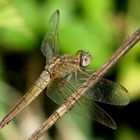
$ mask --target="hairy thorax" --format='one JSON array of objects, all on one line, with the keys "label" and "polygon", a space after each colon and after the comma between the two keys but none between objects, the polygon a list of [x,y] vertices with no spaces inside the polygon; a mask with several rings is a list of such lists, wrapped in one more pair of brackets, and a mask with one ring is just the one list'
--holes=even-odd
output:
[{"label": "hairy thorax", "polygon": [[63,56],[57,56],[52,59],[45,68],[50,74],[51,74],[52,78],[56,79],[57,78],[65,77],[75,71],[79,69],[79,61],[77,57],[65,55],[61,55]]}]

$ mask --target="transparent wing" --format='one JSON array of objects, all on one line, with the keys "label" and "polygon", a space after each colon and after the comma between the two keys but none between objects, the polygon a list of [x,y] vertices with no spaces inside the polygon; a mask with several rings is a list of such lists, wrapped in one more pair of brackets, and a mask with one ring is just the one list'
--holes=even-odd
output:
[{"label": "transparent wing", "polygon": [[108,104],[117,105],[127,105],[129,103],[130,99],[128,91],[122,86],[112,81],[108,80],[104,78],[100,78],[102,79],[94,85],[96,86],[92,86],[89,90],[89,92],[85,95],[86,97],[94,100],[100,102]]},{"label": "transparent wing", "polygon": [[[101,78],[95,85],[90,88],[89,89],[87,93],[83,96],[89,100],[91,100],[108,104],[115,105],[126,105],[129,103],[130,99],[128,92],[124,87],[112,81],[108,80],[104,78]],[[66,85],[61,83],[65,80],[64,79],[60,79],[58,80],[56,81],[50,86],[52,86],[48,93],[48,96],[55,96],[53,97],[56,103],[60,104],[62,104],[65,99],[71,95],[71,90],[70,88],[67,88],[67,91],[64,90]],[[79,88],[87,79],[90,76],[86,73],[78,72],[76,75],[74,74],[71,75],[65,79],[68,84],[67,85],[67,86],[70,85],[70,87],[75,87],[73,88],[73,92]],[[49,94],[49,92],[53,92],[55,94]],[[59,82],[59,80],[60,80],[62,82]],[[56,102],[56,100],[60,100],[58,101]],[[59,96],[61,97],[56,97]],[[63,99],[62,97],[63,95]],[[95,76],[96,78],[96,75]]]},{"label": "transparent wing", "polygon": [[[88,89],[90,90],[84,95],[85,97],[93,100],[96,101],[108,104],[115,105],[127,105],[129,103],[130,99],[128,91],[122,86],[114,82],[104,78],[101,78],[95,85]],[[80,85],[85,82],[89,76],[87,73],[84,73],[78,72],[77,76],[78,78],[78,86],[82,86]],[[74,81],[72,81],[73,85],[75,85]],[[96,74],[95,77],[97,77]]]},{"label": "transparent wing", "polygon": [[51,26],[50,30],[45,36],[42,43],[41,50],[44,56],[46,57],[47,61],[47,62],[55,55],[59,53],[59,48],[58,37],[59,21],[60,15],[59,10],[56,10],[52,15],[50,18],[50,22]]},{"label": "transparent wing", "polygon": [[[72,110],[77,113],[89,119],[90,118],[100,123],[112,128],[112,129],[116,129],[116,125],[114,121],[104,110],[91,100],[87,98],[83,97],[82,97],[75,105]],[[70,77],[66,78],[68,79],[60,79],[55,81],[51,84],[47,90],[47,95],[56,103],[60,105],[75,91],[76,91],[68,82],[68,81]],[[77,83],[76,87],[78,85]]]},{"label": "transparent wing", "polygon": [[52,81],[52,83],[47,87],[47,91],[46,92],[48,97],[56,103],[60,105],[63,103],[64,103],[64,102],[71,94],[72,93],[70,88],[66,87],[67,86],[63,83],[68,81],[66,80],[68,79],[59,78],[59,79]]},{"label": "transparent wing", "polygon": [[113,129],[116,129],[117,127],[115,122],[111,116],[102,108],[94,102],[93,101],[88,99],[84,97],[82,97],[75,105],[72,110],[72,111],[77,113],[86,118],[91,119],[100,123],[104,125]]}]

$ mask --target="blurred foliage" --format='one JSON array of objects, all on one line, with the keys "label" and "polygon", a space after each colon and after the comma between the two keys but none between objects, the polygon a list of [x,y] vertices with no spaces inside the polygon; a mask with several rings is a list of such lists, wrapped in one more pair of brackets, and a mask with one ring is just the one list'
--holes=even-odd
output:
[{"label": "blurred foliage", "polygon": [[[99,0],[87,0],[89,1],[81,0],[71,0],[67,1],[63,0],[29,0],[31,1],[25,0],[24,1],[18,0],[0,0],[0,90],[0,116],[3,116],[21,95],[17,90],[24,92],[33,82],[38,76],[45,64],[45,58],[41,55],[40,48],[42,39],[48,29],[48,21],[49,17],[56,9],[60,10],[61,17],[60,22],[60,53],[74,54],[76,50],[82,49],[91,53],[93,57],[93,62],[90,67],[92,69],[96,69],[106,61],[109,57],[128,36],[138,28],[139,28],[140,18],[139,11],[140,13],[139,2],[138,0],[105,0],[107,1]],[[139,80],[140,78],[140,48],[138,43],[111,71],[108,76],[111,80],[116,80],[127,88],[133,100],[135,99],[132,104],[137,101],[139,106],[140,92]],[[122,128],[117,131],[102,129],[110,132],[108,133],[113,135],[111,136],[106,133],[105,137],[100,131],[100,135],[90,132],[90,122],[74,117],[75,121],[85,122],[83,125],[87,132],[83,131],[81,134],[82,123],[79,128],[73,125],[71,119],[68,119],[69,128],[63,124],[65,120],[60,121],[59,125],[52,129],[57,129],[57,133],[50,132],[54,139],[63,139],[67,138],[71,135],[75,136],[76,139],[92,139],[94,134],[94,139],[98,138],[103,139],[117,139],[115,140],[125,139],[138,140],[140,135],[131,128],[129,123],[124,118],[121,124]],[[36,128],[45,117],[43,109],[39,109],[44,105],[40,104],[43,102],[48,105],[45,109],[51,110],[50,106],[54,106],[44,101],[45,96],[42,95],[33,105],[33,111],[29,114],[24,111],[26,117],[22,117],[22,113],[16,123],[11,124],[5,128],[0,133],[0,140],[7,140],[10,138],[6,134],[13,130],[15,130],[11,132],[14,136],[10,139],[20,139],[32,133],[35,124]],[[131,118],[132,113],[125,113],[121,116]],[[27,121],[32,119],[37,121],[38,125],[33,123],[31,127],[31,122]],[[62,133],[64,128],[69,131],[66,131],[68,135]],[[24,128],[30,128],[23,135],[22,133],[26,129]],[[129,105],[132,110],[135,105]],[[123,127],[126,122],[128,127]],[[41,113],[35,113],[38,109]],[[18,137],[19,131],[22,136]],[[48,135],[43,139],[47,138],[50,139]],[[26,121],[23,120],[27,117],[28,118]],[[17,87],[16,91],[13,87]],[[72,130],[76,130],[75,134]],[[83,132],[87,136],[83,136]],[[49,102],[51,100],[45,99]],[[23,122],[26,122],[24,126]],[[71,137],[71,140],[75,138]],[[132,119],[128,120],[133,121]]]}]

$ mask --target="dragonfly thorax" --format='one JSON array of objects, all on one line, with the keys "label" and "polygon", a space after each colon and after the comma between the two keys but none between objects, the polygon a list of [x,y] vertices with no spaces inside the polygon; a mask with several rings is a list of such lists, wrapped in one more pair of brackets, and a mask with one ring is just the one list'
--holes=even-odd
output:
[{"label": "dragonfly thorax", "polygon": [[76,52],[76,57],[80,58],[79,59],[79,63],[80,67],[87,67],[91,62],[91,58],[92,58],[90,54],[87,52],[80,50]]},{"label": "dragonfly thorax", "polygon": [[52,58],[49,62],[45,67],[45,70],[48,71],[53,79],[56,79],[62,77],[60,78],[64,77],[63,78],[78,70],[79,69],[87,67],[89,65],[91,61],[91,55],[87,52],[85,52],[80,50],[78,51],[77,51],[75,56],[65,55],[58,55]]},{"label": "dragonfly thorax", "polygon": [[57,56],[56,56],[50,60],[50,62],[45,66],[45,70],[48,71],[53,79],[57,79],[58,78],[63,77],[63,78],[78,70],[79,68],[79,58],[75,56],[65,55],[59,55]]}]

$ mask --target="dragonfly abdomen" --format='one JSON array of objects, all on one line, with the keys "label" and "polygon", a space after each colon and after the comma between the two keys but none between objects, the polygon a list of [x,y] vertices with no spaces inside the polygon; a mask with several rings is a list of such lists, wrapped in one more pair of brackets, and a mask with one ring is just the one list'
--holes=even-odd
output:
[{"label": "dragonfly abdomen", "polygon": [[33,85],[27,92],[23,97],[9,112],[3,119],[0,123],[0,128],[4,127],[6,124],[10,122],[10,120],[11,120],[21,111],[28,105],[32,102],[31,101],[35,99],[43,90],[49,83],[50,81],[50,75],[47,71],[43,71],[40,76],[37,80]]}]

